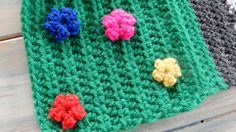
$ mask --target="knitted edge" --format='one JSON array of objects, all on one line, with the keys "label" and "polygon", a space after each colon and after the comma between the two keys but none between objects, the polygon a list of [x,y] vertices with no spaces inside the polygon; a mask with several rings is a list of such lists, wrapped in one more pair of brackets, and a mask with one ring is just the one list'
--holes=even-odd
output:
[{"label": "knitted edge", "polygon": [[[25,26],[25,24],[24,22],[22,28],[29,33],[32,31],[31,29],[27,29]],[[24,38],[29,38],[29,36],[27,36],[31,34],[27,34],[25,31],[24,34]],[[31,61],[29,60],[32,58],[28,58],[28,65],[30,66]],[[148,122],[145,123],[147,123],[154,122],[159,119],[156,119],[156,120],[152,120]],[[38,116],[36,116],[39,123],[42,123],[38,120],[42,120],[38,118],[40,117]],[[22,16],[22,21],[26,21],[28,20],[25,20],[24,16]],[[30,40],[25,39],[25,42],[29,44],[31,44],[27,42]],[[22,10],[24,10],[24,7],[22,7]],[[213,92],[215,93],[219,92],[217,91]],[[33,78],[33,76],[30,77]],[[35,102],[36,100],[34,102],[36,103],[38,102]],[[38,114],[36,113],[35,113],[36,115]],[[136,125],[137,128],[138,125]],[[131,127],[134,128],[135,128],[135,127]],[[42,130],[44,129],[43,127]],[[131,128],[126,128],[129,129]],[[174,116],[173,114],[172,116]],[[30,71],[30,68],[29,69]]]}]

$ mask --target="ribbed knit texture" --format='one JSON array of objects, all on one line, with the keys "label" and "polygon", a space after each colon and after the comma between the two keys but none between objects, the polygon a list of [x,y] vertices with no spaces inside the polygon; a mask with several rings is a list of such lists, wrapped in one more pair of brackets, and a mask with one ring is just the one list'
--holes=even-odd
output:
[{"label": "ribbed knit texture", "polygon": [[212,53],[213,57],[218,69],[221,73],[225,80],[229,85],[236,85],[236,29],[234,29],[234,25],[236,24],[236,14],[234,14],[230,15],[227,7],[225,3],[226,3],[225,0],[190,0],[191,3],[193,7],[194,8],[199,21],[201,24],[202,33],[210,51]]},{"label": "ribbed knit texture", "polygon": [[[81,105],[85,108],[87,115],[82,121],[78,121],[76,127],[70,131],[88,132],[93,131],[115,131],[137,127],[141,123],[155,122],[158,119],[173,116],[180,112],[188,111],[198,106],[207,96],[218,92],[223,89],[227,89],[227,86],[219,75],[211,58],[200,33],[199,26],[196,22],[196,17],[187,0],[151,0],[147,1],[129,0],[48,0],[36,0],[31,2],[30,0],[24,0],[22,7],[22,26],[32,84],[35,109],[35,113],[40,127],[42,131],[61,131],[61,125],[49,119],[48,112],[55,98],[59,94],[73,93],[79,96]],[[75,37],[71,37],[59,44],[43,29],[43,25],[51,8],[60,8],[64,6],[70,7],[78,12],[78,18],[81,24],[80,34]],[[135,26],[136,30],[134,37],[127,41],[121,41],[111,42],[104,34],[104,28],[102,24],[102,18],[116,8],[121,8],[132,14],[137,21]],[[176,58],[181,69],[182,75],[175,86],[170,89],[165,88],[162,84],[155,81],[152,76],[152,72],[154,69],[154,63],[157,58],[163,59],[170,57]]]}]

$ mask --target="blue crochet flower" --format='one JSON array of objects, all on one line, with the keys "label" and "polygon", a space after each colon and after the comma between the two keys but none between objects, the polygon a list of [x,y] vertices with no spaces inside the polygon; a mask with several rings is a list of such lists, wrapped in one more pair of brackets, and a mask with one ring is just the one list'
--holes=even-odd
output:
[{"label": "blue crochet flower", "polygon": [[53,35],[56,41],[59,42],[71,36],[74,36],[78,34],[80,28],[80,24],[78,20],[77,19],[77,13],[73,10],[69,8],[64,7],[59,10],[58,10],[54,8],[50,10],[52,11],[48,14],[47,19],[47,20],[44,25],[44,29],[48,31],[51,35]]}]

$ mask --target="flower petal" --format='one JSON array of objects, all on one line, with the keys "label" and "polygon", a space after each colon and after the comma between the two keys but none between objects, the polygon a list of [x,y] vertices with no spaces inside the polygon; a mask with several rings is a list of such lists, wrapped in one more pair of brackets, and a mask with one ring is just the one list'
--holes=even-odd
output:
[{"label": "flower petal", "polygon": [[163,60],[164,63],[171,64],[175,64],[176,63],[176,59],[172,58],[167,58]]},{"label": "flower petal", "polygon": [[71,22],[72,21],[77,21],[77,15],[76,11],[70,8],[64,7],[63,6],[60,10],[61,16],[62,16],[62,20],[67,23]]},{"label": "flower petal", "polygon": [[102,22],[104,27],[107,28],[118,28],[119,26],[117,20],[116,22],[116,18],[115,20],[112,16],[105,16],[104,18],[103,16],[103,21]]},{"label": "flower petal", "polygon": [[60,42],[60,41],[65,39],[69,37],[70,36],[70,32],[68,31],[66,27],[65,27],[59,23],[55,22],[46,22],[44,25],[44,29],[46,29],[49,33],[55,37],[56,41]]},{"label": "flower petal", "polygon": [[54,108],[59,108],[64,109],[65,105],[66,105],[65,98],[62,94],[58,94],[55,99],[53,105]]},{"label": "flower petal", "polygon": [[76,118],[75,120],[74,117],[69,114],[66,114],[63,120],[62,121],[62,126],[64,130],[70,129],[74,127],[77,121],[76,122]]},{"label": "flower petal", "polygon": [[80,23],[79,22],[74,20],[75,21],[71,21],[69,22],[65,25],[64,25],[68,30],[69,31],[71,36],[73,36],[77,35],[80,29]]},{"label": "flower petal", "polygon": [[132,14],[125,14],[122,18],[122,20],[120,22],[121,25],[126,26],[133,26],[136,22],[136,20]]},{"label": "flower petal", "polygon": [[107,37],[112,41],[120,40],[119,39],[120,35],[119,31],[120,33],[120,29],[118,28],[107,28],[105,32],[106,37]]},{"label": "flower petal", "polygon": [[122,40],[128,40],[134,36],[134,34],[135,28],[131,26],[122,26],[121,30],[120,31],[120,36]]},{"label": "flower petal", "polygon": [[161,82],[164,80],[165,74],[161,72],[160,72],[155,69],[152,74],[153,77],[156,81]]},{"label": "flower petal", "polygon": [[68,110],[74,107],[77,107],[79,104],[79,99],[77,95],[71,94],[67,94],[65,97],[66,103],[66,107]]},{"label": "flower petal", "polygon": [[51,108],[49,111],[49,117],[57,122],[59,122],[65,117],[66,111],[56,108]]},{"label": "flower petal", "polygon": [[173,71],[172,72],[176,78],[181,76],[182,75],[181,72],[179,65],[175,64],[173,67]]},{"label": "flower petal", "polygon": [[122,9],[114,9],[110,14],[111,16],[116,17],[121,17],[125,15],[126,13],[127,12]]},{"label": "flower petal", "polygon": [[70,111],[69,109],[69,114],[73,116],[74,118],[78,120],[82,120],[86,115],[85,109],[80,105],[76,107],[73,107]]},{"label": "flower petal", "polygon": [[156,68],[160,67],[158,66],[161,65],[163,63],[161,59],[156,59],[155,62],[154,67]]},{"label": "flower petal", "polygon": [[164,79],[163,83],[166,87],[170,87],[174,85],[177,81],[175,77],[171,74],[167,74]]},{"label": "flower petal", "polygon": [[47,17],[47,21],[59,22],[59,24],[62,18],[61,14],[60,13],[57,9],[53,8],[52,8],[50,13],[49,13]]}]

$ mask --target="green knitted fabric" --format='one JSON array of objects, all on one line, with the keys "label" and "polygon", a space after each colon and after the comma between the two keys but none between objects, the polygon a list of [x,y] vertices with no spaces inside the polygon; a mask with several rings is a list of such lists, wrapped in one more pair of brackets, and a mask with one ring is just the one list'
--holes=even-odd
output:
[{"label": "green knitted fabric", "polygon": [[[228,88],[219,74],[200,34],[199,26],[196,22],[196,18],[187,0],[89,0],[23,0],[22,10],[21,14],[22,20],[22,28],[24,37],[28,63],[32,84],[34,103],[37,120],[42,131],[61,131],[61,124],[49,119],[48,112],[55,98],[59,94],[63,94],[70,93],[78,95],[81,103],[85,109],[87,114],[83,120],[77,122],[76,127],[68,131],[78,131],[82,132],[99,131],[117,131],[127,129],[134,128],[143,123],[153,122],[159,119],[173,116],[180,112],[188,111],[198,106],[207,96]],[[60,8],[62,7],[69,7],[76,10],[78,18],[81,23],[80,33],[75,37],[71,37],[63,41],[59,44],[43,29],[43,25],[51,8]],[[135,27],[135,36],[128,41],[123,41],[111,42],[104,34],[104,28],[102,24],[102,18],[116,8],[121,8],[132,14],[137,20]],[[162,84],[155,81],[151,75],[154,68],[155,59],[162,58],[173,57],[177,60],[182,72],[182,76],[178,79],[178,83],[174,87],[169,89],[165,88]]]}]

